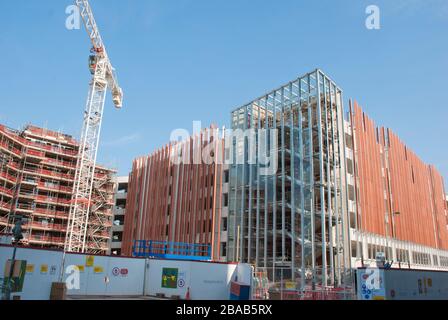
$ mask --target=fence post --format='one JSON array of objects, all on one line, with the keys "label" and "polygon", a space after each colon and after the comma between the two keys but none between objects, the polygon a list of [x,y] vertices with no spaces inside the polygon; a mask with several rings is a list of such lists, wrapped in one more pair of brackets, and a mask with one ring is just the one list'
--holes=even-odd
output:
[{"label": "fence post", "polygon": [[149,242],[148,253],[149,256],[151,256],[152,252],[152,240],[147,241]]}]

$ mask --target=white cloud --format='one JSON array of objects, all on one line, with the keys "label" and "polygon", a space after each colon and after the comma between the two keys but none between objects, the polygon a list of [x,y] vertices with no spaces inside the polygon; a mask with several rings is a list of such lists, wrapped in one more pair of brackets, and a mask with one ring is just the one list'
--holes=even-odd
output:
[{"label": "white cloud", "polygon": [[386,2],[391,5],[391,12],[395,14],[413,16],[421,12],[425,12],[430,14],[435,17],[446,19],[448,16],[448,0],[395,0]]},{"label": "white cloud", "polygon": [[103,144],[104,147],[114,147],[121,146],[133,143],[140,140],[141,138],[141,134],[139,133],[134,133],[132,134],[120,137],[114,140],[105,142]]}]

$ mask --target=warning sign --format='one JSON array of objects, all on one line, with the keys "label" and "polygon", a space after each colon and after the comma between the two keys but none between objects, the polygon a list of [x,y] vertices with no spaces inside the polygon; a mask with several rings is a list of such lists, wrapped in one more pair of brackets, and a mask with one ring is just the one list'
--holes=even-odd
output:
[{"label": "warning sign", "polygon": [[115,277],[116,276],[120,275],[120,269],[116,267],[112,269],[112,273]]},{"label": "warning sign", "polygon": [[85,267],[82,265],[78,265],[76,266],[79,272],[82,273],[85,271]]},{"label": "warning sign", "polygon": [[40,273],[43,274],[47,274],[48,272],[48,265],[44,264],[43,263],[40,267]]},{"label": "warning sign", "polygon": [[27,264],[26,267],[26,273],[33,273],[35,268],[34,264]]},{"label": "warning sign", "polygon": [[104,270],[102,266],[95,266],[94,269],[94,273],[96,274],[100,274],[104,272]]},{"label": "warning sign", "polygon": [[116,277],[122,275],[120,276],[125,277],[127,276],[129,272],[127,268],[121,268],[121,269],[117,267],[114,267],[112,270],[112,275]]},{"label": "warning sign", "polygon": [[288,290],[292,290],[296,289],[296,283],[291,281],[287,281],[285,285],[285,288]]},{"label": "warning sign", "polygon": [[175,289],[177,289],[178,281],[178,269],[176,268],[163,268],[162,271],[162,288]]},{"label": "warning sign", "polygon": [[178,286],[179,288],[183,288],[185,285],[185,280],[183,279],[179,279],[178,282]]},{"label": "warning sign", "polygon": [[87,256],[86,259],[86,267],[93,267],[94,263],[94,256]]},{"label": "warning sign", "polygon": [[50,269],[50,274],[52,275],[56,274],[57,266],[56,265],[52,265]]}]

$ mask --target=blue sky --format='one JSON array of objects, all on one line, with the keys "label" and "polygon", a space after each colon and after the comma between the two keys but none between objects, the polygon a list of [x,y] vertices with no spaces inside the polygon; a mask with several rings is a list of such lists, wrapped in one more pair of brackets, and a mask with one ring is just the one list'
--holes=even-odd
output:
[{"label": "blue sky", "polygon": [[[118,168],[120,174],[127,174],[134,157],[146,154],[168,142],[171,131],[176,128],[192,129],[192,121],[201,120],[204,126],[213,123],[228,126],[231,110],[300,75],[319,67],[343,87],[345,98],[356,98],[372,118],[379,124],[390,127],[426,162],[435,164],[447,179],[448,173],[446,77],[448,73],[448,1],[444,0],[320,0],[316,1],[294,0],[133,0],[129,1],[107,0],[91,0],[97,22],[125,93],[125,105],[121,111],[115,111],[109,95],[106,107],[99,158],[100,162]],[[48,1],[14,0],[0,2],[0,46],[2,50],[0,62],[0,122],[15,128],[31,123],[66,132],[78,137],[90,76],[87,66],[90,45],[84,29],[68,31],[65,27],[65,8],[73,2],[68,0]],[[375,3],[381,10],[381,30],[365,29],[366,7]]]}]

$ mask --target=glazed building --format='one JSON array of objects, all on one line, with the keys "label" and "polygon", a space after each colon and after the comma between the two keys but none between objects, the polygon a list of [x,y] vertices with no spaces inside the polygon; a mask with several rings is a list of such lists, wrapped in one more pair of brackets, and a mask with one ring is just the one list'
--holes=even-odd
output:
[{"label": "glazed building", "polygon": [[125,217],[122,250],[123,254],[129,256],[133,255],[134,240],[157,241],[168,246],[175,244],[198,244],[209,248],[212,259],[219,260],[226,254],[226,243],[225,234],[221,235],[221,230],[225,229],[227,211],[225,207],[227,199],[226,193],[228,176],[224,172],[223,158],[224,142],[219,129],[213,127],[202,131],[183,141],[169,144],[149,155],[134,160],[129,179],[126,213]]},{"label": "glazed building", "polygon": [[[29,125],[23,130],[16,130],[0,125],[0,233],[10,233],[17,219],[22,218],[27,222],[23,226],[24,232],[23,244],[35,247],[60,249],[64,247],[66,233],[72,196],[76,163],[79,147],[78,142],[68,135]],[[88,236],[88,252],[97,253],[107,253],[112,224],[113,184],[112,179],[114,171],[97,165],[95,178],[93,199],[94,205],[89,219]]]}]

